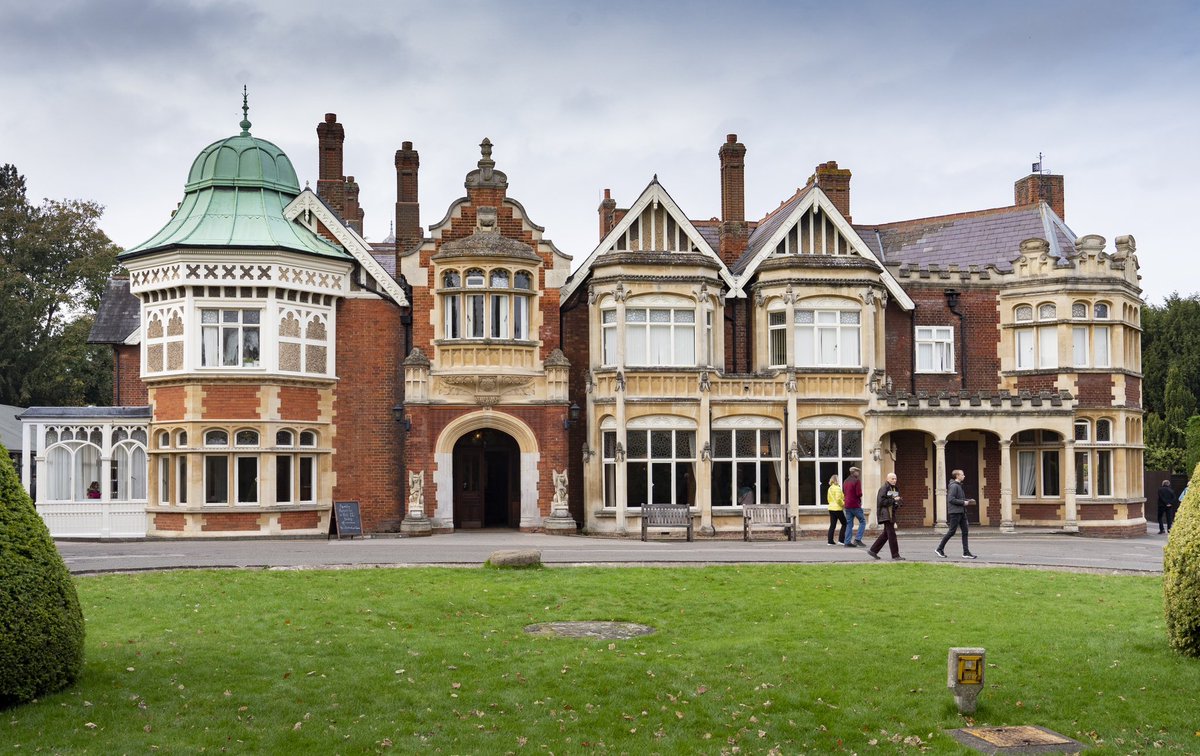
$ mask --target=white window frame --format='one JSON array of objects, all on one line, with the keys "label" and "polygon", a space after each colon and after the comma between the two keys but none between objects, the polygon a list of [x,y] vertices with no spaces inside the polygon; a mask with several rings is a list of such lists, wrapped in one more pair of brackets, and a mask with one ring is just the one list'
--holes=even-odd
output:
[{"label": "white window frame", "polygon": [[[198,309],[200,314],[199,363],[203,369],[259,368],[263,366],[262,356],[263,352],[262,334],[264,308],[260,307],[227,307],[203,306]],[[231,334],[236,338],[237,352],[234,361],[226,361],[225,341]],[[250,358],[251,341],[253,345],[254,358]],[[215,319],[207,320],[211,314]],[[210,354],[214,349],[216,354]]]},{"label": "white window frame", "polygon": [[615,366],[618,360],[617,349],[618,328],[617,319],[617,310],[613,307],[601,309],[601,366]]},{"label": "white window frame", "polygon": [[[862,314],[860,309],[824,307],[796,307],[794,318],[794,359],[796,368],[855,368],[862,366]],[[832,359],[829,353],[832,349]]]},{"label": "white window frame", "polygon": [[916,326],[916,368],[918,373],[935,373],[942,374],[955,372],[954,337],[954,330],[952,326]]},{"label": "white window frame", "polygon": [[768,351],[768,362],[770,368],[783,368],[787,366],[787,341],[789,337],[789,330],[787,320],[787,313],[785,309],[776,309],[767,311]]},{"label": "white window frame", "polygon": [[[235,501],[237,506],[257,506],[261,497],[260,488],[260,467],[258,455],[250,455],[238,454],[233,457],[234,479],[233,484]],[[252,463],[254,483],[252,488],[253,500],[242,500],[242,489],[243,463]]]},{"label": "white window frame", "polygon": [[[844,480],[851,466],[862,466],[863,456],[864,430],[860,427],[829,427],[800,425],[797,431],[797,449],[798,461],[796,471],[798,483],[807,473],[803,470],[808,469],[813,477],[813,495],[815,500],[809,501],[800,500],[796,504],[801,507],[828,509],[828,505],[825,494],[828,478],[822,474],[822,465],[835,465],[840,478]],[[824,454],[821,446],[822,434],[834,434],[835,455]],[[857,438],[858,454],[847,454],[847,443],[853,443],[853,438]],[[864,491],[865,506],[873,505]]]},{"label": "white window frame", "polygon": [[[670,491],[665,503],[677,505],[697,506],[697,501],[686,501],[686,492],[678,491],[679,465],[690,466],[693,479],[693,494],[697,491],[698,477],[697,468],[696,431],[673,428],[650,428],[626,429],[627,448],[626,453],[627,492],[632,488],[638,466],[645,466],[645,488],[647,503],[655,503],[654,476],[656,467],[669,467]],[[671,455],[667,457],[655,457],[653,451],[653,444],[656,434],[669,433]],[[679,455],[680,434],[690,434],[691,438],[690,444],[692,453],[690,457]],[[645,439],[645,456],[634,456],[635,444],[631,441],[636,434],[642,434]],[[633,509],[640,509],[643,503],[631,501],[627,495],[626,507]]]},{"label": "white window frame", "polygon": [[[228,506],[230,499],[231,484],[230,465],[230,455],[226,454],[203,454],[204,464],[204,506]],[[222,470],[219,477],[223,479],[224,495],[223,500],[209,500],[210,482],[217,470]],[[217,460],[221,461],[218,468]]]},{"label": "white window frame", "polygon": [[658,306],[647,304],[626,307],[625,337],[626,341],[625,364],[629,366],[695,367],[698,363],[696,352],[696,312],[694,307],[683,307],[667,305]]},{"label": "white window frame", "polygon": [[[1018,499],[1031,500],[1059,501],[1065,497],[1062,477],[1064,473],[1063,460],[1065,445],[1061,437],[1052,431],[1034,430],[1018,434],[1018,439],[1011,447],[1017,451],[1017,478],[1016,495]],[[1051,479],[1047,474],[1047,465],[1050,459],[1055,459],[1054,493],[1047,493],[1047,481]],[[1033,458],[1033,481],[1029,480],[1026,476],[1027,465],[1021,460]],[[1021,440],[1023,433],[1033,433],[1033,441]],[[1026,493],[1030,481],[1034,492]],[[1047,434],[1051,434],[1058,440],[1051,440]]]}]

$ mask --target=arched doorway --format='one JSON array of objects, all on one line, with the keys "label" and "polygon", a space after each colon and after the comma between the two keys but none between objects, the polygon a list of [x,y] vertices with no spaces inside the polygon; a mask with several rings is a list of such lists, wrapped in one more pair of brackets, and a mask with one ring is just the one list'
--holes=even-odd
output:
[{"label": "arched doorway", "polygon": [[521,499],[519,467],[519,445],[512,436],[494,428],[480,428],[466,433],[457,440],[453,448],[453,524],[455,528],[519,527]]}]

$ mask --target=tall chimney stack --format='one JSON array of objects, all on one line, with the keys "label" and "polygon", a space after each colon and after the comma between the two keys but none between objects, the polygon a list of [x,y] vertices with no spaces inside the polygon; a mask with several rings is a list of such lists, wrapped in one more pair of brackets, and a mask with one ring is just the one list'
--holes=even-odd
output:
[{"label": "tall chimney stack", "polygon": [[1063,175],[1053,174],[1033,173],[1014,183],[1014,204],[1019,206],[1045,201],[1058,216],[1065,221],[1064,179]]},{"label": "tall chimney stack", "polygon": [[396,226],[395,231],[397,255],[403,254],[424,239],[420,224],[418,190],[419,152],[413,149],[412,141],[405,141],[395,155],[395,164],[397,176]]},{"label": "tall chimney stack", "polygon": [[607,188],[604,191],[604,198],[600,204],[598,209],[599,217],[599,236],[602,241],[607,235],[616,226],[615,212],[617,203],[611,196],[611,190]]},{"label": "tall chimney stack", "polygon": [[317,194],[344,219],[346,209],[345,204],[345,178],[343,174],[343,154],[344,130],[335,113],[326,113],[323,122],[318,124],[317,131],[319,146],[319,157]]},{"label": "tall chimney stack", "polygon": [[845,218],[847,222],[851,222],[850,205],[850,183],[852,174],[849,169],[840,169],[836,161],[830,161],[817,165],[808,183],[819,186],[837,209]]},{"label": "tall chimney stack", "polygon": [[345,210],[343,220],[361,236],[363,232],[364,210],[360,207],[359,200],[360,188],[352,175],[345,178]]},{"label": "tall chimney stack", "polygon": [[721,167],[721,202],[722,218],[719,255],[727,265],[732,265],[745,250],[749,234],[745,218],[744,191],[745,159],[746,147],[738,141],[736,134],[728,134],[718,153]]}]

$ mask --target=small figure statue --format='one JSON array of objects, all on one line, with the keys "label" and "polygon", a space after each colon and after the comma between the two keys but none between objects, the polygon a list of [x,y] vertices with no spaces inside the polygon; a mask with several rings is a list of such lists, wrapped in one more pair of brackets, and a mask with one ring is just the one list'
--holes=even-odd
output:
[{"label": "small figure statue", "polygon": [[424,515],[423,485],[424,479],[424,472],[409,472],[409,490],[408,507],[410,515],[420,516]]},{"label": "small figure statue", "polygon": [[552,512],[556,512],[568,509],[568,472],[564,469],[561,473],[557,471],[552,471],[553,477],[553,482],[555,493],[551,504],[552,508]]}]

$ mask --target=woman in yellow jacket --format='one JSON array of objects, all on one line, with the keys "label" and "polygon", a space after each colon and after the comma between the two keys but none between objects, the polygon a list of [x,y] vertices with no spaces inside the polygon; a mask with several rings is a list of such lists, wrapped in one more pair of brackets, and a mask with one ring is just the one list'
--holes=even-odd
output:
[{"label": "woman in yellow jacket", "polygon": [[[827,535],[828,545],[837,545],[843,543],[847,522],[844,510],[844,497],[843,490],[840,485],[840,478],[836,474],[831,476],[828,482],[827,501],[830,521]],[[835,527],[840,524],[841,528],[836,543],[834,539]]]}]

